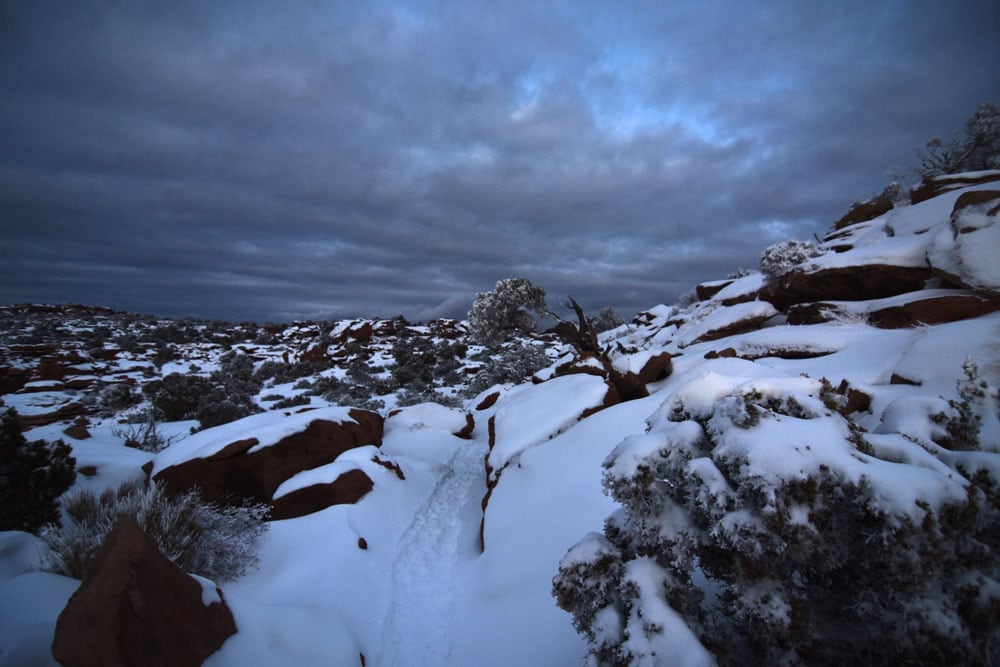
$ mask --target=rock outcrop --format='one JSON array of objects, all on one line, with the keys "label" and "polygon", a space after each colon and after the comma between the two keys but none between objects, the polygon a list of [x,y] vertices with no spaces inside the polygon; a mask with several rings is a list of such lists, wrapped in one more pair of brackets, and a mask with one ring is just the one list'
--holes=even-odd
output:
[{"label": "rock outcrop", "polygon": [[[275,443],[262,443],[256,436],[236,440],[204,456],[195,456],[163,468],[154,474],[154,478],[167,484],[168,489],[182,491],[198,487],[206,499],[216,503],[241,502],[245,497],[257,502],[271,504],[275,492],[282,483],[298,473],[331,463],[341,454],[353,448],[382,443],[383,419],[377,413],[351,408],[348,419],[337,421],[319,418],[309,421],[303,429],[280,438]],[[310,506],[312,512],[325,507],[318,499],[325,498],[333,502],[353,502],[357,493],[364,485],[356,474],[338,485],[338,480],[324,490],[311,491],[273,505],[274,513],[284,516]]]},{"label": "rock outcrop", "polygon": [[200,665],[237,631],[233,617],[218,588],[211,590],[183,572],[160,552],[155,542],[131,518],[122,518],[112,529],[87,571],[81,585],[58,618],[51,654],[65,667],[88,666],[132,666],[195,667]]}]

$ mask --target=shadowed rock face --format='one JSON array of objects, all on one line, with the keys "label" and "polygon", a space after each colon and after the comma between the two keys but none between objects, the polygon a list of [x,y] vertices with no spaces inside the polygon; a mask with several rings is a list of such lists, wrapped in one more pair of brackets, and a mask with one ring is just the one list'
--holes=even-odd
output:
[{"label": "shadowed rock face", "polygon": [[851,225],[871,220],[887,212],[893,208],[893,203],[887,196],[881,195],[872,199],[852,205],[848,212],[834,224],[834,229],[839,230]]},{"label": "shadowed rock face", "polygon": [[373,489],[373,482],[361,469],[354,469],[341,474],[333,482],[308,486],[285,495],[272,502],[271,520],[288,519],[306,515],[337,504],[353,504]]},{"label": "shadowed rock face", "polygon": [[1000,171],[993,171],[970,174],[962,174],[924,178],[920,184],[910,192],[911,204],[916,204],[927,200],[949,191],[984,183],[996,181],[1000,181]]},{"label": "shadowed rock face", "polygon": [[927,281],[936,275],[928,268],[885,265],[864,265],[834,268],[811,272],[793,271],[782,276],[778,284],[772,291],[768,300],[781,310],[786,311],[791,305],[825,300],[842,301],[859,301],[879,299],[923,289]]},{"label": "shadowed rock face", "polygon": [[[972,293],[962,292],[925,297],[916,292],[912,301],[895,306],[873,309],[865,313],[870,323],[881,328],[902,328],[951,322],[977,317],[1000,309],[1000,304]],[[792,306],[788,312],[788,322],[795,325],[812,324],[833,321],[840,314],[835,304],[820,302]]]},{"label": "shadowed rock face", "polygon": [[271,503],[274,493],[282,483],[297,473],[333,462],[342,453],[356,447],[381,444],[384,420],[376,413],[356,409],[349,412],[353,421],[337,422],[316,419],[300,432],[291,435],[272,445],[253,452],[248,451],[258,444],[256,437],[234,442],[211,456],[188,460],[160,471],[154,478],[165,482],[170,490],[184,491],[199,486],[204,498],[212,502],[225,503],[241,502],[245,497],[261,503]]},{"label": "shadowed rock face", "polygon": [[[231,612],[224,601],[203,603],[203,586],[183,572],[160,552],[155,542],[131,518],[122,518],[113,528],[86,573],[82,583],[58,618],[51,654],[59,663],[68,667],[135,665],[183,667],[200,665],[237,631]],[[215,592],[221,600],[221,590]]]}]

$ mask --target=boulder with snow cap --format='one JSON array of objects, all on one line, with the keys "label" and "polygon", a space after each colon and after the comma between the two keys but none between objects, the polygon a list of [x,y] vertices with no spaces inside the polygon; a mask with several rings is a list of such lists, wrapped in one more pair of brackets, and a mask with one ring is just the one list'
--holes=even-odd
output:
[{"label": "boulder with snow cap", "polygon": [[910,195],[912,204],[916,204],[933,198],[950,191],[1000,180],[1000,170],[985,171],[925,177],[918,186],[911,190]]},{"label": "boulder with snow cap", "polygon": [[862,265],[830,267],[814,271],[794,270],[782,276],[769,295],[770,301],[781,310],[786,311],[795,304],[834,300],[841,301],[859,301],[885,298],[924,289],[926,283],[935,277],[934,271],[925,266],[902,266],[887,264]]},{"label": "boulder with snow cap", "polygon": [[927,260],[934,271],[946,279],[986,295],[995,300],[1000,300],[1000,226],[1000,190],[981,190],[962,193],[956,201],[950,219],[950,224],[939,230],[927,251]]},{"label": "boulder with snow cap", "polygon": [[298,473],[331,463],[344,452],[357,447],[381,444],[384,420],[377,413],[351,408],[326,408],[281,418],[271,414],[254,415],[238,422],[197,434],[159,454],[154,467],[153,478],[165,482],[169,490],[184,491],[198,486],[205,499],[214,502],[241,502],[245,498],[271,504],[275,492],[282,483]]},{"label": "boulder with snow cap", "polygon": [[853,204],[845,215],[834,224],[834,229],[839,230],[858,223],[871,220],[887,212],[893,208],[893,201],[884,195],[880,195],[871,199],[861,202],[857,202]]},{"label": "boulder with snow cap", "polygon": [[122,518],[111,531],[87,571],[80,587],[73,595],[59,617],[52,646],[52,655],[59,663],[68,667],[97,665],[108,666],[142,665],[179,667],[200,665],[237,631],[233,617],[219,589],[205,580],[197,580],[186,574],[160,552],[154,540],[146,535],[132,518]]}]

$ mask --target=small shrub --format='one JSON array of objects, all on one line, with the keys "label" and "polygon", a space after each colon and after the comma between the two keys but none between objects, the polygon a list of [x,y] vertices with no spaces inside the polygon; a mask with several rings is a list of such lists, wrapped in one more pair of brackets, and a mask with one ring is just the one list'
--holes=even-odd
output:
[{"label": "small shrub", "polygon": [[172,373],[160,380],[148,383],[143,388],[143,392],[166,421],[177,421],[195,418],[199,406],[206,395],[213,389],[213,384],[209,379],[199,375]]},{"label": "small shrub", "polygon": [[820,256],[822,252],[812,242],[806,241],[789,240],[769,246],[763,252],[760,258],[760,270],[771,279],[779,278],[795,266],[810,259]]},{"label": "small shrub", "polygon": [[219,370],[212,373],[208,378],[199,375],[171,373],[161,380],[148,383],[143,390],[154,407],[166,421],[197,419],[202,429],[224,424],[260,411],[252,398],[260,389],[261,381],[254,376],[252,360],[246,355],[230,353],[222,357]]},{"label": "small shrub", "polygon": [[75,460],[71,455],[71,448],[60,440],[50,443],[40,440],[28,442],[22,434],[22,429],[16,413],[12,408],[0,413],[0,531],[15,530],[34,532],[47,523],[59,523],[59,513],[57,499],[76,481]]},{"label": "small shrub", "polygon": [[436,403],[448,407],[460,407],[461,401],[452,396],[443,394],[432,389],[425,389],[423,390],[405,390],[398,395],[397,400],[397,406],[402,407],[421,404],[422,403]]},{"label": "small shrub", "polygon": [[126,384],[113,384],[104,388],[101,392],[99,400],[101,407],[105,410],[112,412],[116,412],[129,407],[137,402],[138,398],[135,394],[130,386]]},{"label": "small shrub", "polygon": [[[800,391],[772,387],[738,390],[695,408],[675,403],[649,421],[650,430],[623,440],[605,461],[604,488],[622,506],[606,521],[604,535],[591,534],[567,553],[553,582],[553,594],[589,640],[592,658],[601,664],[652,664],[686,640],[657,620],[682,617],[693,639],[714,654],[719,665],[780,664],[994,664],[1000,642],[995,620],[999,606],[997,532],[1000,528],[1000,489],[987,471],[996,468],[996,454],[951,452],[897,433],[870,436],[839,413],[828,381]],[[988,390],[967,371],[970,396]],[[699,395],[712,388],[694,383],[687,390]]]},{"label": "small shrub", "polygon": [[612,306],[606,306],[601,310],[597,316],[589,318],[591,326],[595,332],[599,333],[612,330],[620,326],[625,323],[624,319],[619,316]]},{"label": "small shrub", "polygon": [[523,277],[498,280],[493,291],[478,294],[468,315],[469,335],[475,341],[488,346],[497,345],[514,332],[529,333],[535,329],[537,319],[545,315],[548,311],[543,290]]},{"label": "small shrub", "polygon": [[470,381],[466,389],[466,395],[472,397],[497,384],[512,383],[521,383],[528,379],[536,372],[550,365],[551,361],[542,347],[535,345],[526,345],[520,344],[506,349],[499,355],[486,361],[484,365]]},{"label": "small shrub", "polygon": [[173,437],[163,435],[157,421],[155,407],[142,412],[138,421],[129,423],[121,427],[116,427],[111,430],[112,435],[122,440],[125,446],[134,448],[153,453],[159,452],[171,445],[175,441]]},{"label": "small shrub", "polygon": [[267,528],[266,518],[268,510],[267,505],[219,506],[204,502],[195,490],[170,496],[158,482],[147,486],[140,481],[125,482],[116,489],[108,488],[99,495],[83,489],[64,499],[67,520],[64,526],[48,525],[39,535],[49,549],[44,566],[46,570],[80,579],[110,530],[121,517],[132,517],[157,544],[162,552],[183,570],[220,582],[236,579],[256,565],[255,547]]},{"label": "small shrub", "polygon": [[302,394],[297,395],[285,398],[283,397],[272,405],[271,409],[279,410],[302,406],[309,405],[311,401],[308,395]]},{"label": "small shrub", "polygon": [[918,174],[925,177],[971,171],[994,169],[1000,167],[1000,107],[994,101],[980,103],[972,116],[967,120],[963,135],[946,142],[938,138],[930,139],[923,149],[918,149],[917,154],[922,162]]},{"label": "small shrub", "polygon": [[230,393],[226,387],[216,387],[201,401],[194,416],[199,422],[201,430],[232,422],[247,416],[260,412],[260,408],[253,401],[250,396],[238,393]]}]

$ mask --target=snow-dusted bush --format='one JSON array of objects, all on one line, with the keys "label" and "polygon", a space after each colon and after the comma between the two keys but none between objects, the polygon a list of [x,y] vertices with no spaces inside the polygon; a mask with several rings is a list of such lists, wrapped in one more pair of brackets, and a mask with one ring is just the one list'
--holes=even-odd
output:
[{"label": "snow-dusted bush", "polygon": [[71,448],[60,440],[50,443],[40,440],[30,442],[23,436],[21,425],[14,409],[0,411],[0,531],[15,530],[34,532],[47,523],[60,521],[57,500],[76,480],[75,460],[71,455]]},{"label": "snow-dusted bush", "polygon": [[64,499],[63,506],[67,519],[62,526],[50,525],[42,530],[40,536],[48,548],[45,569],[80,580],[111,528],[121,517],[132,517],[158,545],[161,551],[184,571],[200,575],[219,582],[236,579],[256,565],[255,547],[267,528],[266,517],[269,509],[266,505],[218,506],[203,501],[197,491],[171,495],[158,483],[147,485],[140,481],[125,482],[117,489],[108,488],[99,495],[87,490],[76,491]]},{"label": "snow-dusted bush", "polygon": [[591,326],[596,333],[599,333],[612,330],[625,323],[625,320],[618,315],[612,306],[606,306],[594,317],[588,318]]},{"label": "snow-dusted bush", "polygon": [[930,139],[923,149],[918,149],[917,154],[921,161],[921,166],[918,172],[923,177],[1000,168],[1000,107],[994,102],[988,101],[979,104],[975,112],[966,122],[963,135],[954,137],[946,142],[938,138]]},{"label": "snow-dusted bush", "polygon": [[552,361],[546,354],[543,347],[537,345],[523,344],[515,344],[506,348],[498,355],[487,359],[484,365],[469,382],[466,389],[466,395],[472,397],[497,384],[514,383],[520,383],[528,379],[536,372],[550,365]]},{"label": "snow-dusted bush", "polygon": [[246,355],[231,353],[222,357],[219,370],[214,372],[207,378],[199,375],[172,373],[159,380],[148,383],[143,388],[144,393],[166,421],[197,419],[202,429],[217,426],[259,412],[259,408],[251,398],[260,390],[262,380],[254,376],[252,360]]},{"label": "snow-dusted bush", "polygon": [[538,319],[546,314],[548,310],[545,299],[545,292],[523,277],[500,279],[492,292],[478,293],[468,316],[469,334],[473,341],[486,345],[495,345],[503,340],[512,332],[528,333],[534,330]]},{"label": "snow-dusted bush", "polygon": [[208,378],[194,374],[171,373],[159,380],[147,383],[143,388],[143,392],[166,421],[176,421],[195,418],[197,410],[203,399],[213,389],[213,384]]},{"label": "snow-dusted bush", "polygon": [[281,361],[267,360],[254,373],[254,380],[262,385],[265,380],[272,379],[275,385],[295,382],[301,378],[317,374],[328,368],[328,364],[308,362],[298,362],[290,363]]},{"label": "snow-dusted bush", "polygon": [[116,412],[124,409],[136,403],[138,399],[130,386],[122,383],[108,385],[100,392],[99,403],[104,410],[111,412]]},{"label": "snow-dusted bush", "polygon": [[125,446],[135,448],[154,453],[161,451],[172,444],[174,438],[164,435],[161,430],[156,415],[156,408],[151,408],[140,413],[135,421],[130,421],[127,425],[111,428],[112,435],[122,440]]},{"label": "snow-dusted bush", "polygon": [[454,372],[458,369],[467,350],[466,346],[460,343],[436,340],[422,336],[401,335],[393,344],[392,353],[395,363],[391,371],[391,378],[396,388],[417,392],[426,391],[441,383],[452,384],[460,381]]},{"label": "snow-dusted bush", "polygon": [[572,613],[598,664],[626,665],[659,664],[666,655],[690,655],[693,662],[703,661],[696,642],[710,650],[721,664],[834,664],[847,660],[869,664],[994,664],[1000,650],[1000,537],[1000,455],[985,451],[951,451],[921,434],[944,434],[927,412],[925,426],[911,428],[918,413],[906,413],[907,432],[866,433],[823,403],[823,383],[802,378],[742,384],[709,374],[683,387],[650,420],[650,432],[625,439],[605,461],[604,487],[623,506],[607,520],[604,535],[590,534],[563,558],[552,588],[560,607]]},{"label": "snow-dusted bush", "polygon": [[760,271],[772,279],[779,278],[793,267],[819,255],[823,254],[812,242],[806,241],[790,240],[771,245],[764,250],[760,258]]}]

